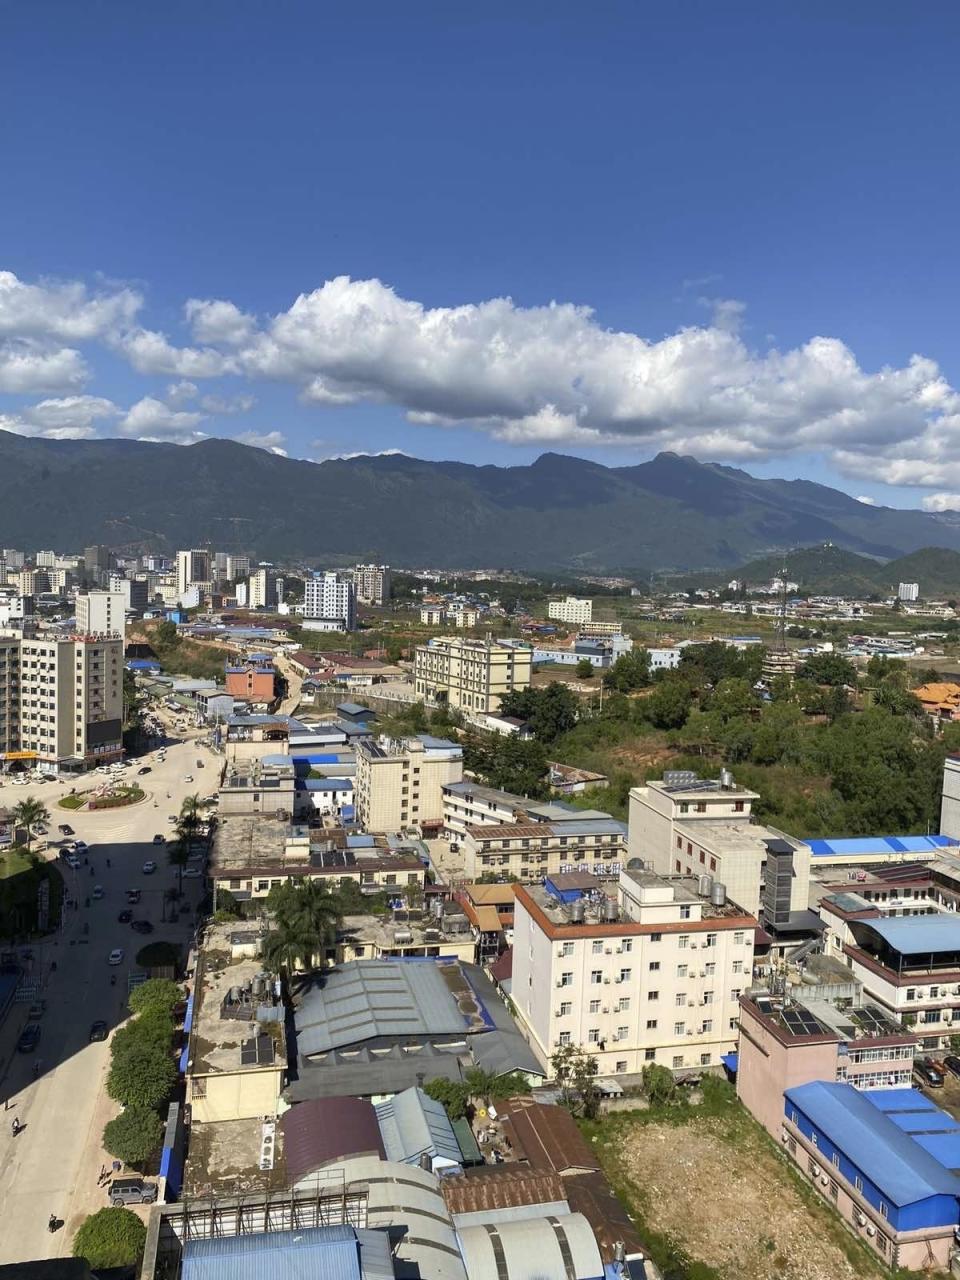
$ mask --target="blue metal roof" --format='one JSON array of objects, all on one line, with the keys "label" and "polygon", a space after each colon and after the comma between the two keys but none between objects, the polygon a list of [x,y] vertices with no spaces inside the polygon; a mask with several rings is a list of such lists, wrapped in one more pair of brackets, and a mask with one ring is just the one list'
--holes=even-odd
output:
[{"label": "blue metal roof", "polygon": [[960,917],[950,914],[898,917],[860,921],[858,926],[868,928],[895,950],[903,954],[912,954],[960,951]]},{"label": "blue metal roof", "polygon": [[884,1112],[929,1111],[939,1111],[935,1103],[917,1089],[908,1087],[893,1089],[863,1090],[863,1095],[868,1098],[875,1107]]},{"label": "blue metal roof", "polygon": [[883,836],[833,839],[814,839],[807,842],[814,857],[870,855],[888,855],[893,856],[911,853],[935,852],[946,847],[956,847],[959,841],[943,835],[924,836]]},{"label": "blue metal roof", "polygon": [[304,779],[304,788],[309,791],[340,791],[345,792],[353,790],[353,783],[346,779],[331,778],[319,779],[308,779]]},{"label": "blue metal roof", "polygon": [[952,1132],[944,1133],[922,1134],[914,1134],[914,1140],[935,1159],[946,1168],[954,1172],[960,1172],[960,1133]]},{"label": "blue metal roof", "polygon": [[187,1241],[184,1248],[182,1271],[183,1280],[354,1280],[393,1275],[389,1239],[385,1232],[359,1231],[345,1225],[323,1227]]},{"label": "blue metal roof", "polygon": [[960,1196],[960,1179],[900,1128],[865,1095],[848,1084],[817,1081],[784,1091],[784,1097],[801,1112],[894,1204],[902,1207],[936,1195]]}]

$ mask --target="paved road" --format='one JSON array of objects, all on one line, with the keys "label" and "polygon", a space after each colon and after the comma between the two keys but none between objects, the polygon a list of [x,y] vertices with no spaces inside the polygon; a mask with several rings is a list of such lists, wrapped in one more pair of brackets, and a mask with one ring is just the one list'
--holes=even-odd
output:
[{"label": "paved road", "polygon": [[[51,814],[51,838],[60,822],[67,822],[90,845],[89,858],[94,871],[69,872],[61,862],[69,892],[79,900],[79,910],[65,912],[65,926],[58,938],[35,948],[34,974],[42,980],[47,1005],[40,1044],[35,1054],[17,1054],[15,1042],[27,1019],[27,1005],[14,1005],[0,1029],[0,1096],[7,1110],[0,1123],[0,1264],[69,1254],[72,1236],[85,1215],[107,1202],[95,1183],[104,1155],[100,1143],[103,1125],[117,1110],[103,1089],[109,1058],[109,1043],[88,1043],[91,1022],[105,1018],[113,1029],[126,1017],[126,981],[137,951],[146,941],[166,938],[183,941],[192,933],[192,914],[175,923],[162,923],[164,890],[176,884],[176,873],[168,865],[165,850],[152,847],[152,835],[170,831],[167,815],[177,812],[186,794],[211,794],[217,787],[220,761],[205,748],[190,740],[168,746],[166,763],[147,757],[153,772],[138,780],[150,794],[148,800],[128,809],[72,813],[56,808],[56,800],[77,784],[43,784],[33,788],[4,785],[0,791],[0,804],[10,805],[30,795],[43,799]],[[144,895],[134,914],[155,924],[155,933],[147,939],[117,921],[127,887],[139,887]],[[188,879],[183,884],[192,908],[202,894],[202,881]],[[95,884],[102,885],[106,895],[86,908],[83,902]],[[126,951],[123,965],[110,968],[108,954],[118,946]],[[54,1236],[46,1228],[51,1212],[66,1222]],[[147,877],[140,868],[147,857],[158,861],[158,873]],[[14,1140],[9,1122],[15,1114],[26,1127]],[[39,1078],[32,1075],[36,1062],[42,1064]],[[196,769],[197,758],[204,759],[205,769]]]}]

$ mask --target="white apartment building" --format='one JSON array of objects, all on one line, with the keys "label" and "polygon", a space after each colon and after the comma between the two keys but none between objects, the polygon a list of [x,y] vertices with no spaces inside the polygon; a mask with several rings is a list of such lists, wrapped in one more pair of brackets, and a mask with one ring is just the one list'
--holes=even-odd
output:
[{"label": "white apartment building", "polygon": [[76,634],[66,637],[22,638],[14,648],[4,645],[8,663],[18,663],[19,687],[7,685],[7,704],[4,709],[8,740],[17,744],[6,749],[31,754],[40,762],[70,769],[86,768],[122,756],[122,714],[123,643],[119,638],[106,639],[101,636]]},{"label": "white apartment building", "polygon": [[679,666],[682,653],[681,647],[648,648],[649,660],[650,671],[675,669]]},{"label": "white apartment building", "polygon": [[806,912],[809,900],[810,846],[784,837],[782,833],[752,821],[751,810],[758,794],[736,785],[731,774],[724,770],[719,781],[704,780],[689,772],[667,773],[662,780],[652,780],[629,791],[629,859],[639,858],[643,865],[662,875],[706,875],[723,884],[729,897],[752,915],[759,912],[765,884],[765,872],[771,842],[787,844],[793,853],[786,914]]},{"label": "white apartment building", "polygon": [[625,861],[627,838],[626,826],[605,814],[585,812],[580,817],[574,812],[558,820],[548,820],[536,812],[537,806],[531,805],[523,819],[510,823],[500,822],[466,826],[459,842],[466,878],[473,881],[486,872],[514,876],[525,883],[549,875],[588,872],[603,879],[619,876]]},{"label": "white apartment building", "polygon": [[428,644],[416,647],[414,671],[416,694],[432,705],[441,703],[470,712],[494,712],[499,710],[502,697],[509,692],[526,688],[530,685],[532,666],[532,651],[530,647],[489,640],[435,637]]},{"label": "white apartment building", "polygon": [[436,626],[443,625],[446,617],[444,608],[440,606],[423,606],[420,610],[420,620],[422,624],[430,626]]},{"label": "white apartment building", "polygon": [[234,582],[249,575],[250,571],[250,560],[249,556],[228,554],[226,558],[226,571],[225,576],[229,581]]},{"label": "white apartment building", "polygon": [[599,1076],[638,1073],[651,1061],[675,1071],[694,1071],[717,1065],[722,1055],[737,1048],[740,994],[751,986],[755,918],[733,904],[699,896],[695,880],[632,870],[621,872],[616,898],[593,890],[578,897],[564,891],[562,880],[543,886],[515,886],[512,998],[519,1022],[539,1060],[547,1067],[554,1052],[565,1044],[580,1045],[597,1058]]},{"label": "white apartment building", "polygon": [[304,626],[309,629],[352,631],[356,625],[355,609],[356,601],[356,591],[352,580],[335,572],[329,571],[307,580],[305,584],[303,608]]},{"label": "white apartment building", "polygon": [[386,565],[366,564],[358,564],[353,571],[353,579],[357,600],[361,603],[373,606],[383,606],[389,602],[392,592],[392,577],[390,567]]},{"label": "white apartment building", "polygon": [[123,642],[125,638],[126,612],[128,605],[126,597],[122,592],[106,591],[92,591],[78,594],[75,599],[77,632],[82,635],[116,635]]},{"label": "white apartment building", "polygon": [[469,781],[458,780],[443,786],[443,801],[444,837],[452,841],[461,841],[470,826],[491,826],[517,823],[528,801],[521,797]]},{"label": "white apartment building", "polygon": [[192,585],[208,586],[212,578],[212,566],[210,553],[204,549],[178,550],[176,560],[177,586],[178,594],[184,595]]},{"label": "white apartment building", "polygon": [[898,586],[898,597],[901,601],[910,602],[916,601],[919,597],[919,584],[915,582],[910,583],[904,582],[900,582]]},{"label": "white apartment building", "polygon": [[57,564],[57,553],[54,551],[48,551],[42,550],[36,552],[35,559],[35,563],[38,568],[54,568]]},{"label": "white apartment building", "polygon": [[552,619],[575,625],[581,625],[592,621],[592,600],[579,598],[572,596],[567,596],[563,601],[552,601],[548,603],[548,617]]},{"label": "white apartment building", "polygon": [[356,775],[354,789],[357,818],[367,832],[397,831],[412,825],[440,828],[443,820],[444,785],[461,781],[463,772],[462,749],[459,744],[427,735],[405,739],[360,739],[356,745]]}]

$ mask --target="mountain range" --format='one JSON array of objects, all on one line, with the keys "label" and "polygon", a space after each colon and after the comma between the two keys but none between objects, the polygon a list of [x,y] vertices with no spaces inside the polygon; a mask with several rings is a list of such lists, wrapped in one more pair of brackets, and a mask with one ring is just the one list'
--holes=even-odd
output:
[{"label": "mountain range", "polygon": [[757,479],[742,470],[665,452],[639,466],[615,467],[548,452],[529,465],[504,467],[425,461],[394,453],[310,463],[216,437],[186,446],[125,440],[55,441],[0,432],[0,537],[6,546],[74,550],[98,541],[129,553],[207,545],[276,560],[334,564],[376,556],[398,567],[474,568],[504,566],[537,571],[646,573],[655,569],[725,569],[766,553],[826,542],[885,561],[932,545],[960,550],[960,519],[952,513],[935,514],[865,504],[839,491],[807,480]]},{"label": "mountain range", "polygon": [[693,574],[683,578],[683,586],[700,587],[725,587],[733,578],[742,581],[748,590],[766,586],[785,569],[788,580],[796,582],[800,593],[831,594],[862,598],[896,596],[900,582],[917,582],[922,599],[945,595],[952,598],[960,597],[960,552],[942,547],[928,547],[888,561],[880,561],[828,543],[823,545],[763,556],[740,566],[732,571]]}]

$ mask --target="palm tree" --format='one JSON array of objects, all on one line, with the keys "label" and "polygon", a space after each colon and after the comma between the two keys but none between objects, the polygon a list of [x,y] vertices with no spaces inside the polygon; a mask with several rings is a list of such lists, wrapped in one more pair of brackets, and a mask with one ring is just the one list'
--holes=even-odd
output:
[{"label": "palm tree", "polygon": [[342,915],[337,901],[321,882],[308,879],[300,883],[287,881],[271,890],[268,901],[274,920],[274,927],[264,939],[263,955],[268,967],[287,974],[300,965],[312,967],[314,959],[335,937]]},{"label": "palm tree", "polygon": [[174,842],[168,845],[168,856],[170,864],[178,868],[178,894],[182,894],[182,886],[183,870],[187,863],[192,843],[197,837],[202,823],[201,802],[198,795],[194,794],[183,799],[177,822],[174,828]]},{"label": "palm tree", "polygon": [[13,810],[12,817],[14,825],[24,828],[27,832],[28,852],[31,848],[34,827],[46,825],[50,822],[49,812],[43,802],[33,797],[28,797],[16,805]]},{"label": "palm tree", "polygon": [[476,1066],[467,1071],[464,1077],[464,1081],[473,1097],[480,1098],[488,1107],[498,1078],[496,1073]]}]

